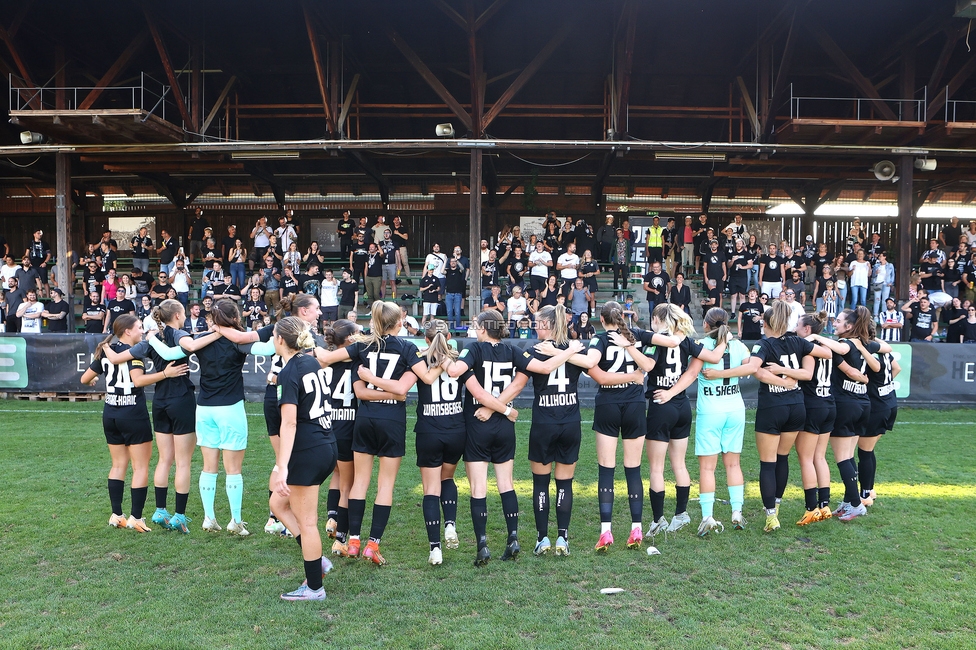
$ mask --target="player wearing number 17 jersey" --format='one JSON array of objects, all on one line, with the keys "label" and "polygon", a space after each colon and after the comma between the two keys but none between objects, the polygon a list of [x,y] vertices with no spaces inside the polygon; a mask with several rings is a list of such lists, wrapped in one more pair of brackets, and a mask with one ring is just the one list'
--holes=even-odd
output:
[{"label": "player wearing number 17 jersey", "polygon": [[601,323],[606,331],[592,338],[586,356],[596,364],[587,372],[600,386],[595,399],[593,429],[596,433],[596,447],[599,470],[598,484],[601,533],[595,549],[605,552],[614,543],[611,528],[614,496],[614,476],[618,435],[623,438],[623,458],[629,498],[632,526],[628,544],[628,548],[639,548],[642,542],[643,485],[640,472],[641,459],[646,431],[646,417],[643,398],[643,371],[638,368],[633,355],[640,355],[639,345],[661,345],[672,348],[678,344],[677,339],[636,329],[630,330],[625,323],[622,306],[614,301],[607,301],[601,310]]}]

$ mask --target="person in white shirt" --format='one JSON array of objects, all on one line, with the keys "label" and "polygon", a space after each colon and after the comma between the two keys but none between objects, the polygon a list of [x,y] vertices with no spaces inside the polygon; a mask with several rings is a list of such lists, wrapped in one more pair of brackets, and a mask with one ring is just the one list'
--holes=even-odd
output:
[{"label": "person in white shirt", "polygon": [[553,264],[551,255],[545,250],[543,242],[537,241],[535,250],[529,256],[528,266],[530,269],[530,285],[533,295],[537,295],[545,288],[549,274],[549,269]]},{"label": "person in white shirt", "polygon": [[291,242],[297,242],[297,233],[292,225],[288,221],[286,216],[282,215],[279,219],[279,226],[275,231],[280,249],[281,254],[289,251]]},{"label": "person in white shirt", "polygon": [[5,255],[5,264],[0,269],[0,281],[3,281],[0,285],[5,288],[8,286],[8,281],[11,277],[15,277],[19,268],[12,255]]},{"label": "person in white shirt", "polygon": [[566,252],[559,256],[556,264],[556,268],[560,275],[562,282],[561,292],[565,294],[571,289],[578,275],[578,268],[580,263],[580,259],[576,252],[576,247],[575,243],[570,243]]},{"label": "person in white shirt", "polygon": [[26,294],[25,300],[17,309],[16,316],[21,319],[21,333],[30,333],[41,334],[42,313],[44,310],[44,304],[37,301],[37,292],[33,289],[29,289]]},{"label": "person in white shirt", "polygon": [[425,257],[424,268],[428,268],[431,264],[435,265],[432,270],[434,275],[438,280],[441,287],[441,294],[444,294],[446,290],[446,276],[445,271],[447,263],[447,256],[441,252],[439,243],[433,243],[432,248],[432,252]]},{"label": "person in white shirt", "polygon": [[334,272],[330,269],[325,271],[325,276],[321,284],[320,299],[323,321],[333,322],[338,319],[338,307],[339,303],[337,294],[339,283],[334,276]]},{"label": "person in white shirt", "polygon": [[879,336],[880,339],[887,342],[900,342],[901,338],[901,333],[904,326],[904,318],[903,313],[896,308],[896,302],[894,298],[888,297],[885,302],[886,309],[878,315],[877,320],[880,327]]},{"label": "person in white shirt", "polygon": [[183,304],[185,308],[188,303],[189,293],[189,289],[193,282],[189,272],[185,267],[185,260],[178,259],[174,270],[170,278],[170,282],[176,291],[179,301]]},{"label": "person in white shirt", "polygon": [[379,215],[377,218],[377,223],[372,226],[373,236],[372,241],[377,243],[379,245],[384,239],[384,231],[390,228],[385,221],[385,216]]},{"label": "person in white shirt", "polygon": [[259,260],[263,258],[269,246],[270,242],[269,238],[273,234],[273,230],[268,226],[266,217],[260,217],[250,235],[253,241],[252,254],[249,259],[249,269],[253,270],[255,260]]},{"label": "person in white shirt", "polygon": [[795,301],[795,291],[792,289],[787,289],[781,293],[784,301],[791,310],[788,322],[787,331],[795,332],[797,326],[799,322],[799,318],[804,315],[804,310],[802,305]]},{"label": "person in white shirt", "polygon": [[401,305],[401,314],[402,324],[397,336],[404,337],[420,335],[420,325],[414,317],[407,315],[406,308]]},{"label": "person in white shirt", "polygon": [[510,323],[509,326],[512,338],[514,336],[514,332],[518,325],[518,321],[528,313],[527,300],[523,297],[522,288],[516,285],[512,287],[512,297],[507,300],[507,310],[509,314]]},{"label": "person in white shirt", "polygon": [[487,240],[482,239],[480,243],[480,263],[488,262],[488,258],[490,251]]}]

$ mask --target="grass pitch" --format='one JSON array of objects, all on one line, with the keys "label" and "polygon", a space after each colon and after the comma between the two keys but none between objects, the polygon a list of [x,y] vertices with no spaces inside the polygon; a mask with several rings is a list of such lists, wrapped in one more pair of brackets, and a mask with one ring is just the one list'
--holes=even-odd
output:
[{"label": "grass pitch", "polygon": [[[748,528],[699,539],[693,534],[701,515],[695,500],[689,506],[694,525],[657,542],[660,557],[625,549],[629,521],[622,470],[618,474],[614,524],[617,543],[605,556],[592,551],[599,531],[591,411],[584,411],[584,441],[577,472],[570,558],[532,557],[535,534],[530,500],[531,478],[527,461],[528,409],[520,422],[516,475],[521,508],[522,557],[516,562],[494,561],[483,569],[473,568],[474,546],[463,470],[459,470],[459,551],[444,551],[444,565],[429,568],[421,507],[422,491],[410,440],[397,485],[393,513],[381,546],[390,566],[379,568],[360,561],[341,560],[324,582],[329,598],[323,603],[285,603],[277,597],[304,579],[296,543],[263,534],[267,510],[267,477],[273,463],[259,404],[249,404],[250,444],[244,467],[244,515],[253,534],[246,539],[204,533],[198,491],[199,453],[195,458],[188,514],[193,518],[189,537],[158,529],[145,535],[108,528],[109,504],[105,487],[109,458],[101,429],[101,404],[0,402],[0,595],[0,648],[270,647],[505,648],[831,648],[973,648],[976,575],[972,569],[976,480],[975,411],[902,410],[896,429],[879,443],[878,498],[869,515],[846,525],[834,520],[799,529],[793,523],[804,511],[796,464],[781,512],[782,530],[769,535],[762,534],[755,448],[748,429],[743,457]],[[489,547],[499,557],[506,539],[500,503],[491,485],[489,497]],[[216,505],[222,525],[229,517],[220,476]],[[693,500],[697,495],[697,462],[689,456]],[[667,484],[666,515],[674,514],[673,483]],[[716,518],[729,524],[729,506],[716,504]],[[720,463],[717,498],[727,498]],[[622,594],[600,595],[603,587],[622,587]],[[834,502],[843,494],[839,479],[833,486]],[[151,516],[154,498],[150,488],[146,513]],[[645,528],[651,517],[645,494]]]}]

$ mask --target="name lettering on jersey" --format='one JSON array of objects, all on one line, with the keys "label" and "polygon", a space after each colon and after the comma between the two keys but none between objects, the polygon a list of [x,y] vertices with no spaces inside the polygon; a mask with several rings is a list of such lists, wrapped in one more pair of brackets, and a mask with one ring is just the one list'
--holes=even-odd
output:
[{"label": "name lettering on jersey", "polygon": [[739,395],[740,391],[738,384],[729,384],[731,385],[702,386],[704,396],[717,397],[721,397]]},{"label": "name lettering on jersey", "polygon": [[538,396],[538,406],[545,407],[574,406],[578,404],[578,397],[577,393],[562,393],[564,394],[544,395]]},{"label": "name lettering on jersey", "polygon": [[896,388],[894,384],[888,384],[878,388],[878,392],[879,396],[884,397],[895,391]]},{"label": "name lettering on jersey", "polygon": [[341,408],[337,409],[333,408],[331,412],[333,420],[340,421],[355,421],[357,412],[357,410],[352,408]]},{"label": "name lettering on jersey", "polygon": [[867,385],[849,379],[845,379],[842,384],[842,389],[846,392],[853,394],[862,395],[867,394]]},{"label": "name lettering on jersey", "polygon": [[135,406],[137,402],[137,395],[121,395],[110,393],[106,393],[104,402],[106,405],[119,407],[130,406]]},{"label": "name lettering on jersey", "polygon": [[768,389],[770,393],[775,394],[786,393],[799,390],[799,386],[795,386],[791,388],[780,386],[772,385],[768,385]]},{"label": "name lettering on jersey", "polygon": [[430,417],[456,415],[463,413],[463,404],[460,402],[450,402],[452,403],[430,404],[423,404],[422,415]]}]

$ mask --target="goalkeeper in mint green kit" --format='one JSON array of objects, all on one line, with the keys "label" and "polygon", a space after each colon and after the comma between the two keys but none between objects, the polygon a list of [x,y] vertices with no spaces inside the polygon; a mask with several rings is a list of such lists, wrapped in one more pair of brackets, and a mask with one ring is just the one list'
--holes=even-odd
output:
[{"label": "goalkeeper in mint green kit", "polygon": [[688,368],[679,381],[670,391],[683,390],[697,379],[698,383],[695,452],[700,464],[700,503],[703,517],[697,534],[703,537],[713,530],[722,531],[725,527],[713,517],[715,494],[715,470],[719,454],[722,454],[726,471],[734,528],[741,530],[746,526],[742,513],[744,498],[744,480],[739,461],[743,443],[745,419],[745,409],[738,385],[738,376],[707,380],[699,373],[705,367],[723,372],[735,372],[750,356],[750,352],[740,341],[731,338],[727,323],[728,313],[722,308],[711,308],[705,315],[703,322],[706,336],[698,342],[707,349],[714,349],[718,340],[727,340],[728,344],[721,362],[717,364],[705,364],[699,359],[692,359]]}]

